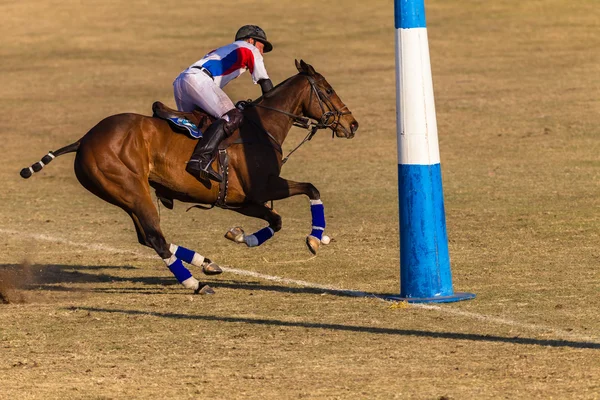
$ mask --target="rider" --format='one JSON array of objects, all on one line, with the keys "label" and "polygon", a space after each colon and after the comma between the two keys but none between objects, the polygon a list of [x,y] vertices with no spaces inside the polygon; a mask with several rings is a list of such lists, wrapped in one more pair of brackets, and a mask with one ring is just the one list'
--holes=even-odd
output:
[{"label": "rider", "polygon": [[213,156],[221,141],[232,134],[242,124],[243,116],[241,111],[237,109],[222,89],[225,85],[246,71],[250,71],[254,84],[259,83],[263,94],[272,89],[273,85],[264,66],[263,54],[271,51],[273,46],[267,39],[265,32],[260,27],[253,25],[244,25],[237,31],[234,42],[210,52],[181,73],[174,81],[174,97],[179,111],[189,112],[199,107],[217,119],[206,131],[203,138],[197,144],[191,158],[187,164],[186,171],[198,179],[211,179],[218,182],[222,182],[222,176],[211,167]]}]

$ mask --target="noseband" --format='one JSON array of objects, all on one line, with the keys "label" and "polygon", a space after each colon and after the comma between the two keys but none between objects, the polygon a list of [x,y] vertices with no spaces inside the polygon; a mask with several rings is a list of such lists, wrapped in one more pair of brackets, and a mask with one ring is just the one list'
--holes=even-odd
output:
[{"label": "noseband", "polygon": [[313,93],[315,94],[322,112],[320,120],[309,118],[318,122],[312,122],[317,129],[331,128],[333,130],[339,126],[340,126],[340,120],[342,116],[347,115],[351,113],[346,105],[340,109],[335,106],[327,94],[323,92],[321,88],[316,84],[323,80],[323,78],[317,82],[313,77],[306,75],[307,78],[311,86],[311,97],[309,101],[311,105]]}]

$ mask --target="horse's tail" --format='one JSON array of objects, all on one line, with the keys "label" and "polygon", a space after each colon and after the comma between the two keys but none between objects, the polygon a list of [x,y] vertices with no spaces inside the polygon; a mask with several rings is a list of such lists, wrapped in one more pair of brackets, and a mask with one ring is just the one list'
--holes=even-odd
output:
[{"label": "horse's tail", "polygon": [[49,163],[55,158],[59,156],[67,153],[76,152],[80,145],[80,141],[72,143],[55,151],[51,151],[46,155],[39,161],[31,165],[30,167],[24,168],[20,171],[20,176],[25,179],[26,179],[32,176],[34,172],[39,172],[43,167]]}]

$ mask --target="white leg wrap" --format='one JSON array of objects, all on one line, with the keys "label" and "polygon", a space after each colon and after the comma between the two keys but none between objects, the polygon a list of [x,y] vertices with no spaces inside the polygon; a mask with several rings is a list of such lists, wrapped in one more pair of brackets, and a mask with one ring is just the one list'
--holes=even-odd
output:
[{"label": "white leg wrap", "polygon": [[[203,262],[204,264],[205,257],[195,252],[192,259],[189,263],[197,267],[202,267]],[[170,250],[172,254],[176,254],[176,253],[179,248],[179,246],[174,244],[170,244]],[[184,261],[188,262],[188,261],[184,259]]]},{"label": "white leg wrap", "polygon": [[197,267],[202,267],[203,262],[204,264],[205,257],[197,253],[195,253],[192,260],[191,264]]},{"label": "white leg wrap", "polygon": [[316,200],[310,200],[310,205],[323,204],[322,200],[318,199]]},{"label": "white leg wrap", "polygon": [[249,247],[254,247],[258,246],[258,239],[256,236],[252,234],[253,235],[244,236],[244,241],[247,245]]},{"label": "white leg wrap", "polygon": [[199,281],[193,277],[191,277],[182,282],[182,284],[183,286],[188,289],[197,290],[199,286]]},{"label": "white leg wrap", "polygon": [[174,263],[177,259],[177,257],[173,254],[170,258],[166,259],[163,259],[163,260],[167,266],[169,266]]}]

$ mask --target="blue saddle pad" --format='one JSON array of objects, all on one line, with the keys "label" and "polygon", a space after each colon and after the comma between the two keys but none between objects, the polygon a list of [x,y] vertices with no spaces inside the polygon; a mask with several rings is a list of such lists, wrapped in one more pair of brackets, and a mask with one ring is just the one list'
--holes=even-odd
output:
[{"label": "blue saddle pad", "polygon": [[168,121],[174,125],[183,129],[187,131],[192,138],[198,139],[202,138],[203,134],[197,126],[185,118],[180,118],[174,117],[172,118],[168,118]]}]

